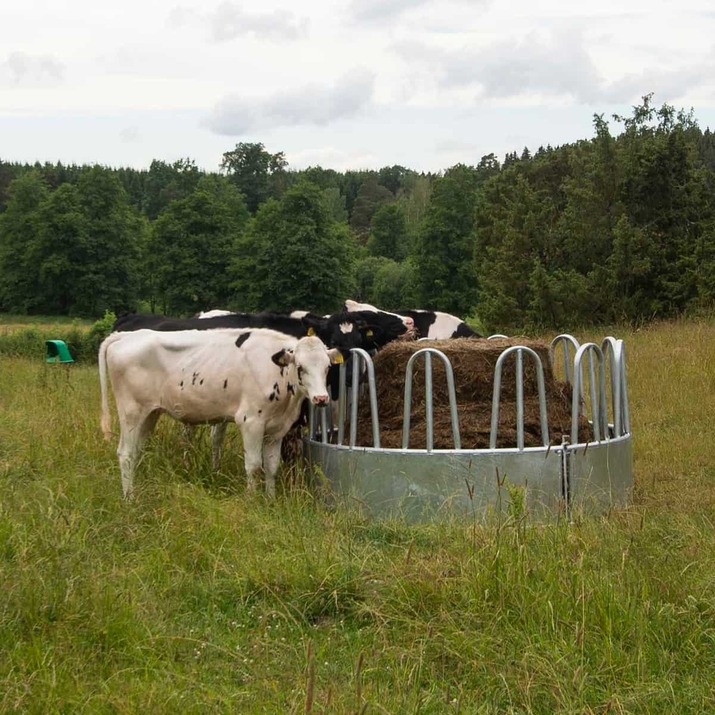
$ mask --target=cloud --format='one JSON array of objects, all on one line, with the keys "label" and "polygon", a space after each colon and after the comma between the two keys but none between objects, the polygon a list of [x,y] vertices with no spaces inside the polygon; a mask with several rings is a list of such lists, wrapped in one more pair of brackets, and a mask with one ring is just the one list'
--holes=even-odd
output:
[{"label": "cloud", "polygon": [[[684,97],[693,90],[708,85],[712,85],[711,78],[715,72],[715,58],[710,57],[709,61],[702,62],[697,65],[687,66],[677,69],[659,71],[653,70],[625,75],[617,80],[603,85],[601,89],[603,99],[613,102],[629,102],[651,92],[669,102]],[[711,91],[710,96],[715,98]]]},{"label": "cloud", "polygon": [[122,128],[119,132],[119,139],[122,144],[129,144],[138,142],[140,138],[140,133],[138,127],[134,126],[127,126]]},{"label": "cloud", "polygon": [[352,0],[349,8],[349,12],[352,18],[359,21],[376,22],[396,17],[409,9],[414,9],[419,6],[426,4],[430,0]]},{"label": "cloud", "polygon": [[368,150],[353,149],[347,150],[333,146],[327,146],[319,148],[303,149],[286,154],[291,167],[295,169],[306,168],[310,166],[316,166],[329,167],[338,171],[346,171],[357,167],[364,168],[378,168],[382,165],[378,155]]},{"label": "cloud", "polygon": [[[391,20],[402,19],[408,10],[413,14],[417,11],[424,9],[431,11],[435,18],[451,17],[451,8],[459,4],[472,10],[477,6],[489,4],[490,0],[441,0],[351,0],[348,9],[348,16],[354,21],[361,23],[372,23],[380,25]],[[423,19],[420,15],[419,24],[423,25]]]},{"label": "cloud", "polygon": [[292,13],[278,10],[269,13],[257,14],[245,13],[238,4],[225,0],[209,16],[209,20],[212,38],[221,41],[226,41],[248,34],[254,34],[257,38],[294,40],[306,36],[309,22],[304,18],[296,18]]},{"label": "cloud", "polygon": [[395,45],[396,52],[412,66],[421,62],[436,79],[440,90],[474,89],[476,97],[483,99],[510,99],[534,96],[565,99],[585,104],[605,102],[628,103],[651,91],[660,95],[674,98],[686,94],[689,89],[706,83],[715,68],[715,61],[709,61],[706,72],[702,64],[666,70],[651,68],[643,72],[626,74],[611,80],[600,72],[586,48],[581,33],[570,28],[545,34],[532,32],[520,39],[495,43],[484,48],[455,50],[445,49],[414,42]]},{"label": "cloud", "polygon": [[186,26],[193,27],[198,21],[207,27],[212,40],[223,42],[253,34],[257,39],[275,40],[297,40],[307,36],[309,23],[306,18],[297,17],[293,13],[281,10],[262,13],[253,13],[244,11],[240,3],[224,0],[212,10],[202,13],[191,8],[176,5],[167,15],[167,25],[174,30]]},{"label": "cloud", "polygon": [[233,95],[229,95],[217,104],[206,121],[206,125],[216,133],[224,135],[239,135],[256,129],[265,130],[282,126],[305,125],[324,126],[336,120],[353,118],[371,101],[375,77],[370,71],[356,70],[346,74],[331,87],[309,85],[299,89],[284,92],[262,99]]},{"label": "cloud", "polygon": [[53,57],[46,55],[29,55],[23,52],[17,51],[8,54],[6,59],[0,66],[0,77],[9,79],[12,83],[19,86],[37,87],[58,86],[64,79],[64,65]]},{"label": "cloud", "polygon": [[482,49],[450,50],[424,46],[420,43],[403,43],[396,47],[397,52],[410,62],[419,61],[427,63],[436,74],[439,85],[445,89],[472,87],[483,97],[500,99],[527,94],[567,95],[582,99],[591,94],[600,81],[597,70],[575,34],[569,33],[550,35],[544,38],[532,33],[522,39],[496,43]]},{"label": "cloud", "polygon": [[600,83],[600,77],[593,62],[581,43],[581,39],[577,34],[566,32],[553,34],[543,39],[535,34],[530,34],[519,42],[508,41],[488,48],[472,57],[467,58],[467,62],[453,61],[447,64],[447,82],[453,84],[471,78],[475,78],[486,96],[500,98],[529,93],[574,97],[579,100],[591,100]]}]

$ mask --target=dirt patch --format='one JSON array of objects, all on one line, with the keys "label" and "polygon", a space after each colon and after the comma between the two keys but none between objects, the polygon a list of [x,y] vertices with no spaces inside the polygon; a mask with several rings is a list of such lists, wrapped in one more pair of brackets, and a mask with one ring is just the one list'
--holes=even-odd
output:
[{"label": "dirt patch", "polygon": [[[392,342],[381,350],[374,359],[377,399],[379,409],[381,447],[401,448],[404,404],[405,370],[409,358],[417,351],[426,347],[438,348],[448,356],[453,368],[462,449],[489,448],[494,373],[498,358],[506,348],[517,345],[529,347],[539,355],[543,368],[550,444],[560,444],[562,435],[571,435],[571,390],[565,383],[555,380],[548,358],[549,346],[543,342],[524,338],[496,339],[492,340],[466,338],[429,342]],[[433,449],[450,449],[454,447],[445,367],[439,357],[433,355]],[[503,363],[497,446],[502,448],[517,446],[516,358],[512,355]],[[525,446],[542,446],[537,374],[534,361],[526,354],[523,364]],[[424,359],[418,359],[413,370],[411,420],[409,447],[426,448],[425,389]],[[357,439],[359,445],[372,446],[372,436],[369,401],[366,392],[360,399]],[[588,441],[591,428],[583,418],[579,430],[579,441]]]}]

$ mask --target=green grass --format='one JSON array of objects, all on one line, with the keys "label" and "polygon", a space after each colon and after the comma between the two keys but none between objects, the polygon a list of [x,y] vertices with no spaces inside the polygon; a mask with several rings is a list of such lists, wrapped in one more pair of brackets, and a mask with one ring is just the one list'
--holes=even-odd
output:
[{"label": "green grass", "polygon": [[64,327],[71,326],[82,326],[89,327],[94,321],[86,319],[72,318],[65,316],[44,316],[40,315],[34,316],[6,314],[0,314],[0,327],[4,330],[16,330],[28,326],[40,328],[60,326]]},{"label": "green grass", "polygon": [[123,502],[114,442],[104,443],[100,433],[97,368],[80,364],[65,367],[17,357],[0,356],[0,712],[199,713],[698,713],[715,712],[715,465],[710,449],[715,393],[715,322],[683,321],[634,331],[612,330],[626,341],[636,466],[636,503],[628,509],[568,526],[508,520],[486,524],[370,522],[351,512],[323,508],[297,478],[272,502],[246,494],[235,429],[219,475],[212,474],[206,436],[187,446],[175,424],[162,420],[137,474],[137,498]]}]

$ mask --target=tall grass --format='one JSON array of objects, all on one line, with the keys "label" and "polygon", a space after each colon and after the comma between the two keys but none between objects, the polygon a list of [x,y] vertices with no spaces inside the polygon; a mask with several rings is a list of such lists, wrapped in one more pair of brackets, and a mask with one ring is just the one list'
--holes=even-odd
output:
[{"label": "tall grass", "polygon": [[572,524],[528,524],[516,516],[485,524],[459,522],[418,525],[370,521],[351,511],[325,509],[301,482],[285,488],[274,504],[245,493],[239,442],[233,434],[220,475],[212,475],[206,437],[187,445],[175,424],[162,421],[137,473],[137,498],[123,502],[114,442],[104,443],[98,429],[99,395],[95,368],[78,364],[67,367],[24,358],[1,357],[0,371],[0,712],[485,713],[702,713],[715,711],[715,532],[713,460],[708,451],[715,394],[715,323],[703,321],[662,324],[635,332],[614,331],[626,340],[636,466],[636,503],[629,509]]}]

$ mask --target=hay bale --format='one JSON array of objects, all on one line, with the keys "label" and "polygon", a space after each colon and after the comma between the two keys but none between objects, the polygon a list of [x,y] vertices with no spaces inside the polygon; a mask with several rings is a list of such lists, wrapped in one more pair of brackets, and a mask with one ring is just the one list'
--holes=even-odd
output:
[{"label": "hay bale", "polygon": [[[494,371],[498,358],[506,348],[517,345],[529,347],[539,355],[543,367],[550,442],[560,445],[562,434],[571,435],[571,391],[566,384],[555,380],[548,357],[549,347],[545,342],[528,339],[485,339],[464,338],[429,342],[392,342],[381,350],[374,359],[376,386],[381,432],[381,447],[401,448],[404,401],[405,368],[410,357],[424,347],[434,347],[445,353],[453,367],[462,449],[489,448]],[[433,432],[435,449],[449,449],[454,448],[445,369],[441,360],[433,356]],[[503,364],[497,447],[515,447],[517,438],[516,423],[516,359],[514,355]],[[523,363],[525,447],[542,445],[536,368],[530,356],[526,356]],[[410,448],[426,448],[424,360],[419,358],[413,370]],[[372,437],[369,402],[365,394],[360,401],[357,436],[359,445],[372,446]],[[585,441],[590,433],[588,423],[583,419],[579,429]]]}]

